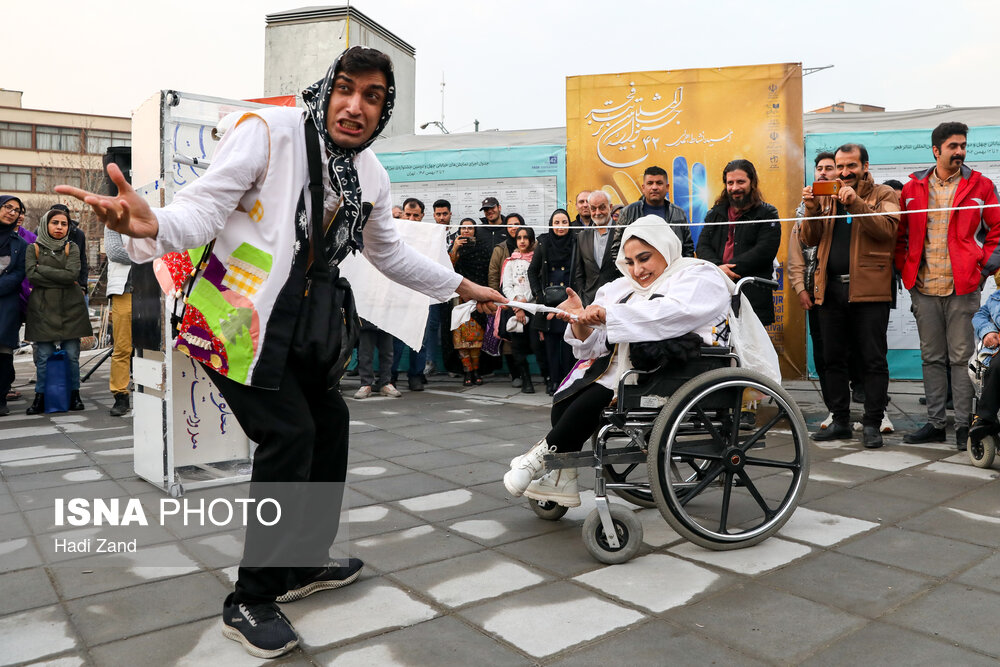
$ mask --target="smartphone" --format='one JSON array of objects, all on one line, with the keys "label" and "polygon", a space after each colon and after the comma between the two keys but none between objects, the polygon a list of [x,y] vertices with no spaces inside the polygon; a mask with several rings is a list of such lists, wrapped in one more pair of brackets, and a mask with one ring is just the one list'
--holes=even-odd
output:
[{"label": "smartphone", "polygon": [[839,191],[841,184],[839,181],[815,181],[812,186],[812,191],[814,196],[825,196],[836,195]]}]

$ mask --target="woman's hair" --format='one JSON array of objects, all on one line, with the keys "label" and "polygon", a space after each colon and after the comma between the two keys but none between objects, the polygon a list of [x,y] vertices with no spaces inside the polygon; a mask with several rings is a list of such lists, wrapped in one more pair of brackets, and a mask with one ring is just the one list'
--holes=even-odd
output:
[{"label": "woman's hair", "polygon": [[[525,220],[520,214],[516,213],[511,213],[506,216],[505,223],[508,225],[515,225],[513,224],[521,225],[525,225]],[[516,218],[517,222],[516,223],[511,220]]]},{"label": "woman's hair", "polygon": [[467,222],[468,223],[472,226],[476,226],[476,223],[477,224],[475,219],[469,217],[465,217],[464,219],[463,217],[460,223],[460,226],[465,226]]},{"label": "woman's hair", "polygon": [[533,228],[528,226],[524,226],[520,229],[518,229],[515,235],[515,239],[523,233],[521,232],[527,233],[528,238],[531,244],[534,245],[536,239],[535,232]]},{"label": "woman's hair", "polygon": [[549,220],[549,225],[550,229],[553,225],[553,222],[556,215],[561,213],[567,217],[567,219],[571,221],[572,219],[567,210],[562,208],[556,208],[551,214]]}]

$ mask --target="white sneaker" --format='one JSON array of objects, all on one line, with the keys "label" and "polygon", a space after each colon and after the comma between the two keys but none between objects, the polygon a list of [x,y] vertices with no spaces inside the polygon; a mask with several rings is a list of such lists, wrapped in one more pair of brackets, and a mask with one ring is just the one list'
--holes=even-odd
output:
[{"label": "white sneaker", "polygon": [[893,433],[894,431],[894,426],[893,424],[887,415],[884,415],[880,425],[880,432],[884,434]]},{"label": "white sneaker", "polygon": [[553,470],[539,479],[531,482],[524,492],[526,497],[539,501],[550,501],[566,507],[580,507],[581,501],[577,482],[578,470],[574,468],[565,469]]},{"label": "white sneaker", "polygon": [[385,383],[381,388],[379,393],[383,396],[397,398],[402,396],[401,392],[396,389],[392,383]]},{"label": "white sneaker", "polygon": [[354,394],[353,398],[360,400],[370,397],[372,393],[372,388],[370,385],[366,385],[360,387],[358,391]]},{"label": "white sneaker", "polygon": [[833,414],[829,413],[827,418],[821,422],[819,428],[824,429],[828,428],[833,422]]},{"label": "white sneaker", "polygon": [[550,447],[544,439],[521,456],[515,457],[511,462],[511,469],[504,476],[503,481],[508,492],[515,497],[521,496],[532,481],[542,476],[545,470],[544,455],[555,450],[554,446]]}]

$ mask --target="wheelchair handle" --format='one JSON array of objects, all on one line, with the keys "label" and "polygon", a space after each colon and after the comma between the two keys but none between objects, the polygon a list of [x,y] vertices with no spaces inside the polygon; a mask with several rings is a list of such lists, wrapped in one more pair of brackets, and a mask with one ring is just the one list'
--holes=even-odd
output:
[{"label": "wheelchair handle", "polygon": [[765,287],[769,287],[773,290],[778,288],[779,286],[778,282],[774,280],[751,276],[742,278],[736,283],[736,293],[739,294],[745,283],[755,283]]}]

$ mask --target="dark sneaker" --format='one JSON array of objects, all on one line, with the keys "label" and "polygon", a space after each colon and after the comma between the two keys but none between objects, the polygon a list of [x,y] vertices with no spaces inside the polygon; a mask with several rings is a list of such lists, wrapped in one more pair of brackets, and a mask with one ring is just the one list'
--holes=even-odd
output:
[{"label": "dark sneaker", "polygon": [[883,447],[883,440],[882,435],[878,427],[873,425],[867,425],[863,427],[863,434],[862,438],[864,447],[868,449],[875,449]]},{"label": "dark sneaker", "polygon": [[946,433],[945,428],[939,428],[935,427],[930,423],[926,423],[918,430],[904,435],[903,442],[910,444],[920,444],[934,442],[946,442]]},{"label": "dark sneaker", "polygon": [[748,411],[742,411],[739,420],[739,430],[749,431],[756,429],[756,413]]},{"label": "dark sneaker", "polygon": [[969,427],[962,426],[956,428],[956,445],[958,451],[966,451],[969,438]]},{"label": "dark sneaker", "polygon": [[235,603],[234,593],[230,593],[224,602],[223,615],[223,635],[242,644],[248,653],[256,657],[268,659],[277,657],[293,649],[298,645],[299,639],[291,624],[274,603],[249,604]]},{"label": "dark sneaker", "polygon": [[329,566],[318,571],[310,578],[296,587],[277,597],[276,601],[282,603],[292,602],[306,597],[315,592],[339,588],[350,584],[357,580],[363,567],[363,562],[357,558],[348,558],[345,564]]},{"label": "dark sneaker", "polygon": [[830,426],[811,435],[811,438],[815,441],[844,440],[853,438],[853,432],[848,424],[834,421]]},{"label": "dark sneaker", "polygon": [[857,387],[852,390],[852,402],[860,404],[864,404],[866,396],[865,391],[863,387]]}]

